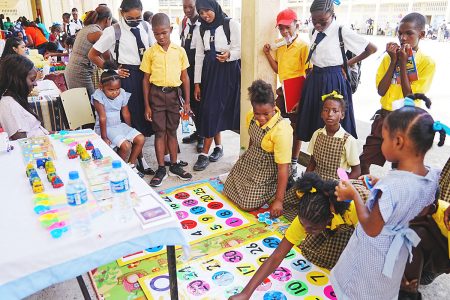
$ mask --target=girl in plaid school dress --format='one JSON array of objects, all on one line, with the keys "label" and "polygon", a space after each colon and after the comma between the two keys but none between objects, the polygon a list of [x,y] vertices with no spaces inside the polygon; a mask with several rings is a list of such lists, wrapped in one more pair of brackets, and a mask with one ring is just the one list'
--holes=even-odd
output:
[{"label": "girl in plaid school dress", "polygon": [[[285,236],[272,254],[262,265],[247,284],[241,293],[230,298],[231,300],[249,299],[254,291],[279,265],[294,245],[298,245],[307,260],[323,268],[330,269],[335,265],[351,236],[358,221],[354,203],[342,202],[337,202],[334,192],[338,182],[334,180],[323,180],[317,173],[309,172],[299,178],[294,189],[299,200],[296,208],[297,216],[287,230]],[[362,199],[367,199],[369,193],[361,181],[355,182]]]},{"label": "girl in plaid school dress", "polygon": [[256,80],[248,89],[253,110],[248,113],[247,120],[250,139],[249,148],[239,159],[233,167],[224,184],[224,194],[242,209],[248,211],[257,209],[272,200],[270,207],[271,217],[279,217],[283,211],[294,211],[299,200],[295,199],[291,202],[284,201],[286,188],[288,181],[291,158],[292,138],[292,129],[288,121],[282,118],[279,110],[275,105],[274,95],[271,85],[261,80]]},{"label": "girl in plaid school dress", "polygon": [[[341,300],[352,299],[398,299],[400,285],[408,258],[411,254],[412,248],[418,245],[420,238],[409,226],[410,221],[435,201],[435,197],[438,186],[439,171],[424,166],[424,157],[426,153],[432,146],[436,130],[434,120],[425,110],[415,107],[414,100],[423,100],[429,108],[432,102],[422,94],[414,94],[405,98],[403,107],[389,114],[384,122],[382,132],[383,141],[382,151],[387,160],[398,163],[398,169],[390,171],[387,176],[378,181],[372,179],[373,188],[366,204],[362,201],[352,184],[347,181],[340,182],[336,190],[339,202],[348,199],[353,199],[357,209],[359,222],[345,249],[331,273],[330,279],[337,298]],[[440,131],[441,140],[445,134]]]}]

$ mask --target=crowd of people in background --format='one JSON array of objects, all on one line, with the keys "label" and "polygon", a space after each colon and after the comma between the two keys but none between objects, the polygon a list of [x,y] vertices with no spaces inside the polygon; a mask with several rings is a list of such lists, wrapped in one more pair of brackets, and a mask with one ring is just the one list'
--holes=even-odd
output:
[{"label": "crowd of people in background", "polygon": [[[359,156],[356,144],[357,135],[353,104],[354,84],[346,67],[354,67],[378,50],[373,44],[350,28],[337,24],[333,0],[313,0],[310,9],[309,45],[299,37],[299,18],[293,10],[287,9],[277,14],[276,25],[285,43],[275,49],[267,43],[261,51],[281,81],[306,75],[300,101],[291,112],[284,106],[283,91],[274,94],[272,85],[257,79],[248,89],[252,109],[245,119],[250,139],[249,147],[233,167],[225,183],[224,194],[242,210],[251,211],[268,204],[271,217],[285,216],[292,224],[274,254],[266,260],[243,290],[231,299],[248,299],[256,288],[276,267],[294,245],[298,245],[309,260],[331,271],[331,280],[338,299],[395,299],[420,299],[418,286],[422,278],[429,283],[442,272],[450,272],[450,265],[443,247],[429,250],[431,243],[439,244],[450,228],[448,221],[450,209],[442,200],[449,201],[450,162],[439,179],[440,171],[424,166],[424,157],[433,144],[435,135],[439,136],[439,146],[443,145],[447,133],[441,122],[435,122],[429,113],[415,104],[422,101],[429,109],[431,102],[424,94],[429,91],[435,71],[435,61],[419,48],[419,42],[427,35],[426,18],[419,13],[410,13],[403,17],[396,29],[399,43],[389,42],[376,75],[377,92],[382,106],[374,115],[371,131]],[[36,84],[38,74],[26,56],[26,47],[37,49],[41,55],[70,56],[65,73],[68,88],[85,87],[96,114],[95,132],[109,145],[141,176],[152,175],[150,186],[160,187],[169,174],[188,181],[193,176],[184,169],[189,164],[178,159],[178,130],[181,112],[194,118],[196,131],[183,139],[182,143],[195,144],[199,155],[194,159],[193,171],[202,171],[225,155],[220,132],[240,129],[241,77],[241,23],[226,15],[216,0],[181,0],[185,16],[179,26],[180,46],[171,41],[172,26],[169,16],[163,13],[144,12],[141,0],[123,0],[120,7],[121,20],[115,21],[109,8],[104,4],[86,13],[81,21],[76,8],[62,15],[62,24],[52,24],[49,33],[39,20],[30,21],[23,17],[13,23],[8,19],[0,24],[13,35],[7,39],[0,66],[0,122],[12,139],[47,134],[25,98]],[[296,171],[301,142],[309,142],[308,152],[312,156],[305,172],[298,181]],[[155,135],[156,172],[149,166],[142,154],[145,138]],[[370,175],[370,165],[383,165],[387,161],[392,162],[393,171],[380,180]],[[414,52],[417,78],[408,77],[408,58]],[[339,181],[339,167],[352,181]],[[413,249],[419,237],[427,243]],[[402,245],[391,251],[393,239]],[[433,227],[438,236],[422,230]],[[414,260],[407,262],[408,255],[414,251]],[[372,35],[373,25],[372,19],[367,33]],[[439,196],[438,181],[443,183]],[[426,225],[420,218],[428,217]]]}]

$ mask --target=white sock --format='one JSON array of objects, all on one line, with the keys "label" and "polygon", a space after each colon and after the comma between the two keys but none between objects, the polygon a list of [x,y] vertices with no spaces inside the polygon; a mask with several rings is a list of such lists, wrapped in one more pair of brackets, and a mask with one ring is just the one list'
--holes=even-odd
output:
[{"label": "white sock", "polygon": [[132,170],[136,173],[138,173],[139,172],[136,167],[135,164],[129,163],[128,164]]},{"label": "white sock", "polygon": [[206,157],[208,157],[208,154],[206,153],[207,154],[203,153],[198,154]]},{"label": "white sock", "polygon": [[150,168],[150,167],[147,163],[144,157],[142,157],[142,165],[144,170]]},{"label": "white sock", "polygon": [[164,154],[164,161],[166,162],[170,162],[171,161],[170,158],[170,154],[166,154],[165,156]]},{"label": "white sock", "polygon": [[217,145],[216,143],[216,147],[220,147],[218,148],[223,149],[223,146],[220,144]]}]

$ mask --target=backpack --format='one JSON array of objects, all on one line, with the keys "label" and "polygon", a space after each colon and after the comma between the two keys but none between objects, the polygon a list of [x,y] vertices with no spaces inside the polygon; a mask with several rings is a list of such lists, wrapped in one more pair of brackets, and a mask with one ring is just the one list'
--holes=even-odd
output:
[{"label": "backpack", "polygon": [[[228,45],[230,45],[231,41],[230,36],[230,22],[231,18],[225,16],[223,24],[223,29],[226,36]],[[204,35],[206,30],[201,26],[200,27],[200,33],[202,41],[203,41]]]},{"label": "backpack", "polygon": [[[115,57],[116,63],[119,64],[118,57],[119,59],[119,47],[120,43],[121,31],[120,24],[118,23],[116,23],[112,25],[114,30],[115,36],[115,48],[114,46]],[[142,21],[141,24],[143,25],[144,29],[150,38],[148,25],[146,21]]]},{"label": "backpack", "polygon": [[180,40],[183,40],[184,38],[184,32],[187,25],[187,21],[188,19],[185,15],[184,18],[182,20],[181,24],[182,26],[180,36]]},{"label": "backpack", "polygon": [[355,64],[351,67],[348,66],[348,60],[356,56],[355,54],[350,51],[345,51],[345,47],[342,35],[342,26],[340,26],[338,31],[339,37],[340,47],[344,65],[344,70],[348,80],[349,80],[353,94],[355,93],[360,82],[361,72],[361,61]]}]

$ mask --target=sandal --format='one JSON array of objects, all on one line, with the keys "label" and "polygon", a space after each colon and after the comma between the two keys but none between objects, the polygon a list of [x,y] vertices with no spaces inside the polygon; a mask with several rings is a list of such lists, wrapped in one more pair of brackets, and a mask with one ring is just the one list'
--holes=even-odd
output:
[{"label": "sandal", "polygon": [[158,187],[162,185],[162,181],[167,178],[168,174],[167,176],[166,168],[161,166],[157,169],[155,176],[151,179],[150,184],[150,186],[154,187]]}]

